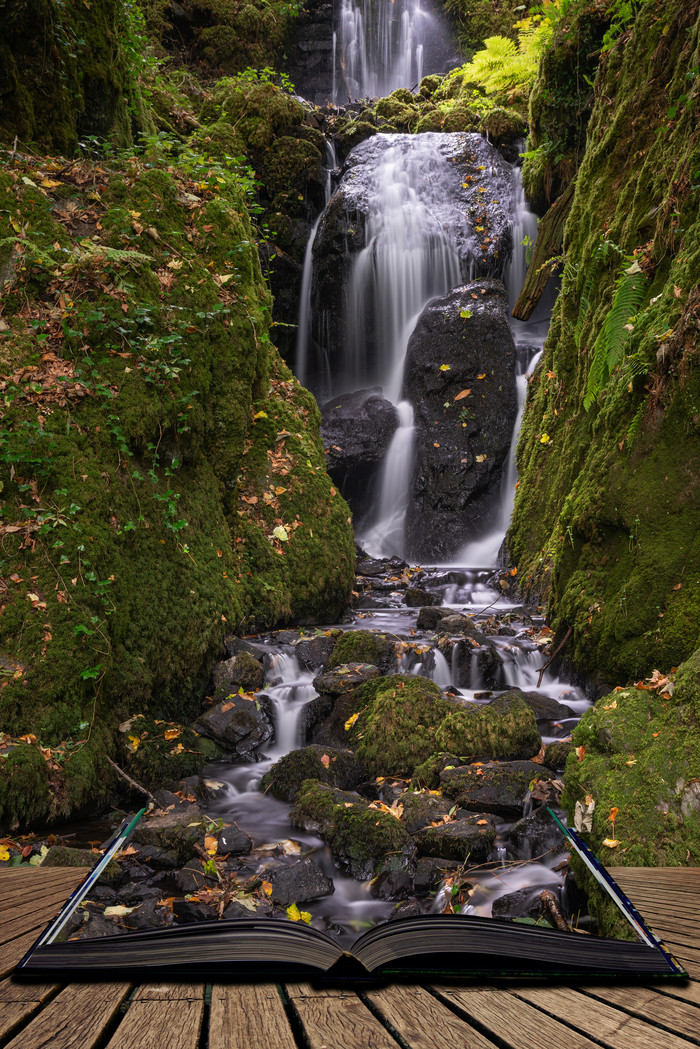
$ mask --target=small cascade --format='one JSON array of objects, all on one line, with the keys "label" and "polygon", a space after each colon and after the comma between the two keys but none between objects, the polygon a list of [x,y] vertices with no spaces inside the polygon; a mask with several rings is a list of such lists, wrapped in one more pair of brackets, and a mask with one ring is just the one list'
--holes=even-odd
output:
[{"label": "small cascade", "polygon": [[428,33],[435,30],[434,19],[421,9],[420,0],[342,0],[340,11],[340,24],[334,36],[333,63],[333,101],[383,96],[400,87],[409,88],[419,83],[423,75],[423,59]]},{"label": "small cascade", "polygon": [[412,452],[414,439],[413,410],[408,401],[401,401],[397,406],[400,424],[395,433],[383,464],[379,487],[380,494],[374,523],[367,526],[361,540],[363,546],[375,556],[390,556],[403,553],[404,520],[409,498],[413,456]]},{"label": "small cascade", "polygon": [[433,648],[433,664],[430,676],[435,683],[442,688],[444,688],[452,684],[452,675],[451,670],[446,658],[438,648]]},{"label": "small cascade", "polygon": [[[299,313],[295,356],[297,377],[302,385],[306,383],[308,364],[308,349],[311,315],[311,294],[313,267],[313,249],[322,215],[322,211],[315,220],[305,248],[299,304]],[[325,189],[325,206],[329,202],[332,191],[332,175],[337,166],[337,158],[334,145],[330,139],[325,139],[327,171]]]}]

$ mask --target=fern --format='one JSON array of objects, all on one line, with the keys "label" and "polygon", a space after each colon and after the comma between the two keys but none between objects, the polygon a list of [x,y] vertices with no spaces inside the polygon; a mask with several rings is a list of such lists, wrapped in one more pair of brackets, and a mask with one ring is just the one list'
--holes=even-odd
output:
[{"label": "fern", "polygon": [[626,435],[628,446],[631,446],[641,431],[644,412],[644,405],[641,405],[637,410],[627,430]]},{"label": "fern", "polygon": [[476,82],[487,91],[495,93],[521,88],[529,88],[534,81],[538,70],[541,56],[552,36],[554,21],[540,16],[523,19],[515,24],[518,34],[518,44],[503,36],[494,36],[484,39],[484,49],[475,53],[471,62],[462,68],[464,82]]},{"label": "fern", "polygon": [[646,280],[637,263],[627,264],[631,260],[625,259],[622,270],[615,281],[615,292],[611,306],[604,320],[603,325],[594,345],[592,358],[588,376],[584,401],[584,408],[588,411],[600,390],[605,384],[615,367],[622,363],[624,347],[629,336],[631,327],[630,320],[638,312],[646,293]]}]

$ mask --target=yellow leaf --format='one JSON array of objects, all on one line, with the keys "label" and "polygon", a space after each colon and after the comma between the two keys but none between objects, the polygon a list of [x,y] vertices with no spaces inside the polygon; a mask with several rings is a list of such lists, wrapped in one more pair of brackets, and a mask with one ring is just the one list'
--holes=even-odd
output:
[{"label": "yellow leaf", "polygon": [[464,389],[455,396],[454,400],[455,402],[465,398],[471,393],[471,389]]},{"label": "yellow leaf", "polygon": [[540,443],[544,444],[549,443],[550,439],[549,435],[545,433],[545,434],[542,435],[540,439]]},{"label": "yellow leaf", "polygon": [[486,378],[486,373],[483,373],[477,376],[478,381],[479,380],[482,380]]},{"label": "yellow leaf", "polygon": [[617,705],[617,703],[615,699],[611,704],[603,706],[605,707],[603,708],[607,710],[616,709]]},{"label": "yellow leaf", "polygon": [[267,413],[261,410],[254,414],[253,418],[255,419],[268,418]]},{"label": "yellow leaf", "polygon": [[54,179],[45,178],[40,181],[40,185],[47,188],[53,188],[62,185],[61,181],[52,180]]},{"label": "yellow leaf", "polygon": [[3,845],[4,846],[0,846],[0,861],[6,861],[10,858],[10,853],[7,847]]},{"label": "yellow leaf", "polygon": [[218,847],[218,840],[215,836],[209,835],[205,835],[204,842],[204,846],[207,853],[212,857],[216,855]]},{"label": "yellow leaf", "polygon": [[440,366],[440,370],[443,371],[447,371],[451,369],[451,366],[448,364],[441,364]]},{"label": "yellow leaf", "polygon": [[609,848],[616,848],[620,844],[620,840],[617,839],[605,838],[602,843],[605,846]]},{"label": "yellow leaf", "polygon": [[479,455],[475,456],[476,462],[481,463],[487,460],[487,454],[481,454],[483,455]]},{"label": "yellow leaf", "polygon": [[287,917],[292,921],[297,921],[301,920],[302,916],[296,903],[289,906],[286,910]]},{"label": "yellow leaf", "polygon": [[169,740],[176,739],[180,734],[181,730],[178,728],[171,728],[165,730],[164,735],[164,739]]},{"label": "yellow leaf", "polygon": [[[271,895],[273,891],[273,887],[271,882],[265,880],[261,884],[262,889],[267,895]],[[296,918],[292,920],[297,920]]]},{"label": "yellow leaf", "polygon": [[349,731],[359,717],[359,712],[353,714],[349,717],[345,723],[344,727],[346,731]]},{"label": "yellow leaf", "polygon": [[128,739],[130,746],[131,752],[136,752],[140,744],[140,739],[137,737],[129,734]]}]

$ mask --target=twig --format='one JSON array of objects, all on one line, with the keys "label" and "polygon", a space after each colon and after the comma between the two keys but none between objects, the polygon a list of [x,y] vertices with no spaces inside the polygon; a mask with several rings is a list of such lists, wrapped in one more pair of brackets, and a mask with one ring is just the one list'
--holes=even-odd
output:
[{"label": "twig", "polygon": [[562,931],[571,931],[568,923],[561,912],[554,896],[550,890],[544,889],[540,894],[540,900],[544,908],[548,913],[557,928]]},{"label": "twig", "polygon": [[133,787],[140,792],[146,795],[154,804],[158,809],[160,806],[153,794],[146,788],[139,784],[127,774],[107,755],[105,755],[107,760],[117,773]]},{"label": "twig", "polygon": [[569,627],[564,637],[545,664],[539,669],[539,675],[537,685],[538,689],[540,686],[544,672],[551,663],[567,641],[572,632],[572,627]]}]

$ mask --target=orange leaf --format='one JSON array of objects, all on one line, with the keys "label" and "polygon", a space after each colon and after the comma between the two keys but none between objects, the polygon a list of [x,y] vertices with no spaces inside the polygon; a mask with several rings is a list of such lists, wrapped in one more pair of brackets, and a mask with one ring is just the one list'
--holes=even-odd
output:
[{"label": "orange leaf", "polygon": [[471,389],[463,389],[454,397],[454,401],[458,401],[467,397],[471,393]]},{"label": "orange leaf", "polygon": [[267,881],[262,881],[261,886],[262,889],[267,895],[271,895],[273,891],[273,887],[271,882]]},{"label": "orange leaf", "polygon": [[578,757],[578,760],[581,761],[584,759],[586,751],[585,750],[585,746],[581,745],[581,746],[575,748],[575,751]]},{"label": "orange leaf", "polygon": [[327,768],[329,767],[330,763],[330,756],[324,753],[321,757],[320,760],[323,765]]},{"label": "orange leaf", "polygon": [[181,730],[178,728],[173,728],[165,730],[164,735],[165,740],[171,740],[177,738],[180,734]]},{"label": "orange leaf", "polygon": [[614,822],[617,816],[618,812],[618,806],[613,806],[610,811],[609,820]]}]

